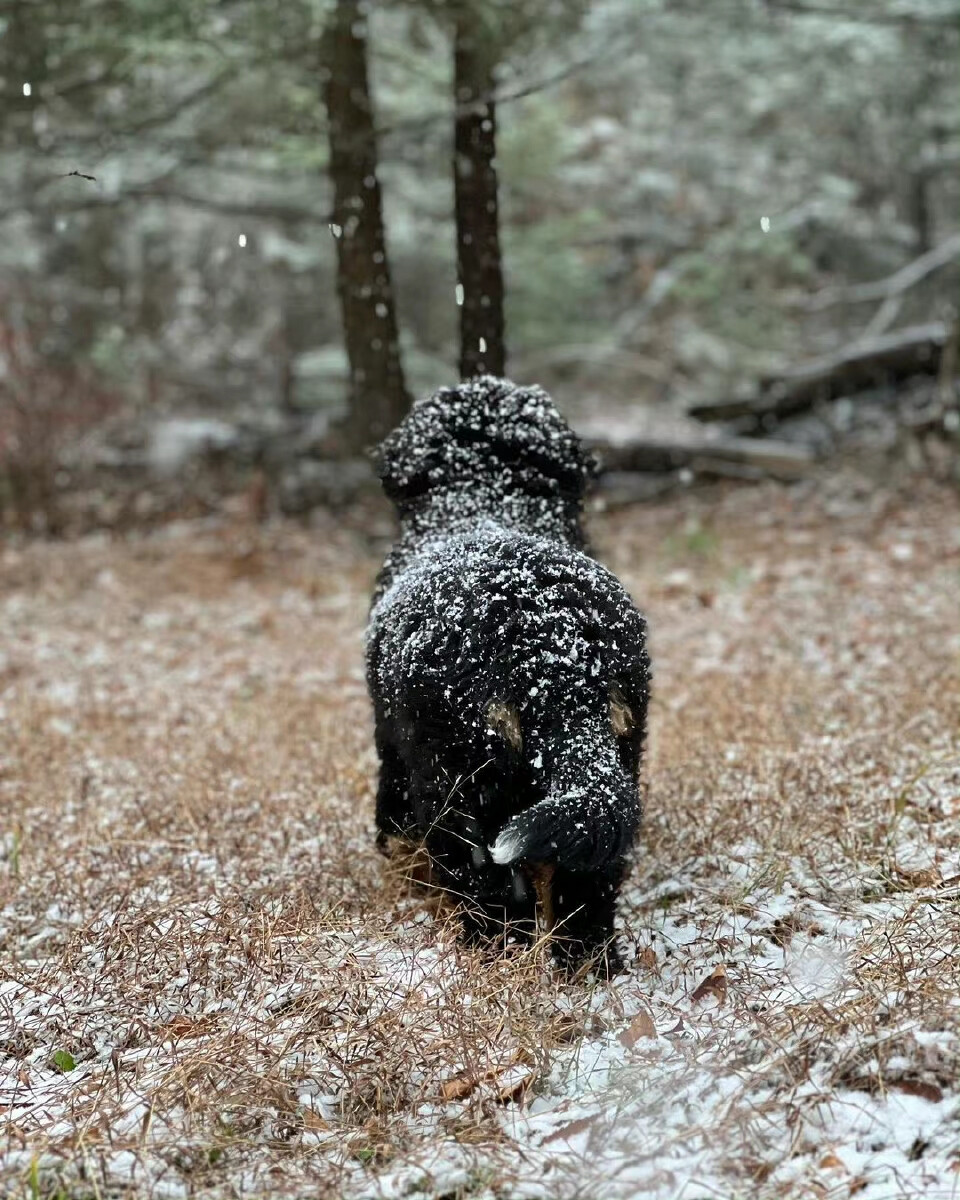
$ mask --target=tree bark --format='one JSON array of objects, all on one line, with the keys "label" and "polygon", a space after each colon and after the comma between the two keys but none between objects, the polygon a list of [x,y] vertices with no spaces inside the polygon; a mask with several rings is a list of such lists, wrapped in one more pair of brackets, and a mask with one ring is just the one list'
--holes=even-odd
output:
[{"label": "tree bark", "polygon": [[[50,72],[47,60],[47,29],[43,17],[34,11],[34,4],[29,0],[13,0],[5,6],[4,35],[0,42],[0,77],[5,77],[6,85],[3,96],[3,107],[10,114],[35,112],[41,101],[42,85],[48,80]],[[30,84],[30,95],[24,94],[23,84]]]},{"label": "tree bark", "polygon": [[916,245],[921,254],[927,254],[933,246],[932,235],[933,218],[931,209],[930,176],[922,165],[917,167],[909,180],[909,216],[916,233]]},{"label": "tree bark", "polygon": [[331,179],[334,189],[331,225],[337,248],[337,284],[350,372],[349,415],[338,432],[347,449],[356,449],[382,438],[400,421],[410,407],[400,356],[396,313],[386,247],[380,186],[377,176],[377,148],[367,68],[367,23],[358,0],[338,0],[324,35],[324,99],[328,117]]},{"label": "tree bark", "polygon": [[504,315],[503,310],[504,294],[499,237],[497,172],[495,167],[496,123],[492,56],[469,6],[463,6],[457,14],[454,41],[454,96],[455,100],[454,171],[458,285],[462,290],[459,370],[462,379],[485,373],[502,376],[505,372]]}]

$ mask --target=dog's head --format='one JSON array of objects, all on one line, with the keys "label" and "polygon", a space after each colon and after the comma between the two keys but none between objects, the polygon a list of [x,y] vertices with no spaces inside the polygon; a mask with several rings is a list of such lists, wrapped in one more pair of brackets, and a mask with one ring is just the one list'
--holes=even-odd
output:
[{"label": "dog's head", "polygon": [[520,387],[504,379],[484,375],[454,387],[444,388],[417,402],[402,423],[384,441],[377,451],[377,469],[386,493],[403,514],[430,492],[476,487],[553,498],[578,509],[590,481],[596,476],[596,463],[545,392],[538,387]]}]

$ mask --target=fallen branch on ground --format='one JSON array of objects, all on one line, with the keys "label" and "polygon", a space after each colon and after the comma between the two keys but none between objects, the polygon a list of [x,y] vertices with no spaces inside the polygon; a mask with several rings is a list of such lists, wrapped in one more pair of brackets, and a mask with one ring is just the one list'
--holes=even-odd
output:
[{"label": "fallen branch on ground", "polygon": [[690,415],[702,421],[732,420],[740,417],[781,418],[812,408],[816,403],[859,392],[882,383],[890,383],[917,375],[936,375],[949,334],[944,323],[933,323],[908,328],[868,341],[859,341],[835,354],[822,357],[761,381],[759,396],[727,399],[696,404],[687,409]]},{"label": "fallen branch on ground", "polygon": [[813,452],[807,447],[766,439],[727,438],[720,441],[706,443],[654,442],[645,440],[617,443],[594,441],[589,446],[599,456],[604,472],[632,472],[667,473],[686,468],[696,473],[727,477],[733,473],[738,477],[792,479],[802,475],[813,460]]}]

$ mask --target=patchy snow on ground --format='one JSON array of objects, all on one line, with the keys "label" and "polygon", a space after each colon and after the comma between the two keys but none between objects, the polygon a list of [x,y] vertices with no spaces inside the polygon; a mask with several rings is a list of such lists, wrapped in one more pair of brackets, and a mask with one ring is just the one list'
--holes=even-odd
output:
[{"label": "patchy snow on ground", "polygon": [[960,763],[957,747],[960,547],[954,495],[920,487],[909,499],[840,487],[823,495],[769,488],[622,512],[596,523],[597,548],[650,617],[655,678],[642,839],[622,907],[629,970],[609,984],[557,977],[545,945],[493,958],[460,946],[450,911],[372,849],[373,750],[361,669],[363,620],[377,554],[345,529],[185,524],[154,535],[11,547],[0,553],[0,1188],[11,1196],[510,1198],[948,1197],[960,1194]]}]

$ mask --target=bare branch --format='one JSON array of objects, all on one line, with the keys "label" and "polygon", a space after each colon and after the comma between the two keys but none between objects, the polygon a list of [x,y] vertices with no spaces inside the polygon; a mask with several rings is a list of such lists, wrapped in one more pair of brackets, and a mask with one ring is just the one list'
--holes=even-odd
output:
[{"label": "bare branch", "polygon": [[824,289],[808,299],[803,305],[808,311],[818,312],[840,304],[868,303],[885,300],[900,295],[939,269],[951,263],[960,261],[960,234],[955,234],[888,277],[843,289]]},{"label": "bare branch", "polygon": [[[133,201],[158,201],[251,220],[271,220],[289,223],[308,222],[322,225],[331,219],[330,214],[294,204],[272,203],[255,203],[225,200],[147,185],[130,187],[115,196],[81,197],[47,201],[41,206],[46,210],[60,213],[85,211],[100,208],[115,208]],[[0,211],[0,222],[19,213],[30,211],[30,207],[26,202]]]},{"label": "bare branch", "polygon": [[932,25],[957,25],[957,11],[924,12],[901,9],[896,11],[884,12],[875,9],[855,11],[847,7],[837,7],[812,3],[800,3],[795,0],[766,0],[767,9],[799,16],[824,17],[858,23],[891,26]]}]

